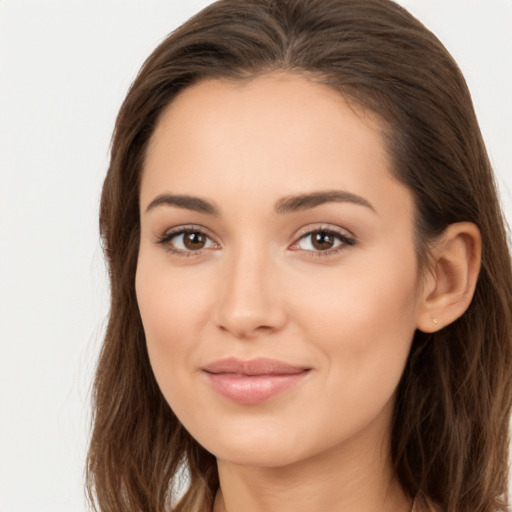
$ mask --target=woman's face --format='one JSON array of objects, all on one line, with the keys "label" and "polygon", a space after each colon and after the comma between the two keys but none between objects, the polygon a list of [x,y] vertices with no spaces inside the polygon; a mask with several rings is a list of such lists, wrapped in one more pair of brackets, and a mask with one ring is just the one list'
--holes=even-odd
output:
[{"label": "woman's face", "polygon": [[263,466],[282,466],[333,450],[344,452],[374,448],[388,438],[394,395],[406,361],[421,306],[419,274],[414,242],[413,203],[410,192],[392,176],[379,121],[350,107],[336,91],[297,75],[272,73],[243,84],[219,80],[204,81],[183,91],[169,106],[157,126],[148,149],[141,186],[141,238],[136,280],[137,297],[154,374],[169,405],[194,438],[218,458],[236,463]]}]

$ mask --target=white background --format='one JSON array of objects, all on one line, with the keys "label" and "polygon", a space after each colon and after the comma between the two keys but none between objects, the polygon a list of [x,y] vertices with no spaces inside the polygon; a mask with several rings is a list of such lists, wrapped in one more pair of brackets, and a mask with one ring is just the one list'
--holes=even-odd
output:
[{"label": "white background", "polygon": [[[89,388],[108,305],[105,271],[98,239],[97,216],[101,183],[107,167],[109,143],[116,113],[129,86],[144,59],[163,37],[209,1],[205,0],[0,0],[0,421],[0,512],[82,512],[86,510],[83,488],[83,466],[87,444]],[[468,81],[485,138],[497,174],[509,222],[512,218],[512,0],[404,0],[400,1],[438,35],[458,61]]]}]

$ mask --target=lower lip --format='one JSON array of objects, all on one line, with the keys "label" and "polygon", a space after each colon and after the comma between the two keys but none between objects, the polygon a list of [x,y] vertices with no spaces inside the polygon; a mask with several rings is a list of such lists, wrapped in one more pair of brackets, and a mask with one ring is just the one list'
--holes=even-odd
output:
[{"label": "lower lip", "polygon": [[266,400],[300,383],[310,372],[306,370],[298,373],[274,375],[245,375],[221,373],[216,374],[205,372],[211,385],[216,392],[240,404],[249,405],[257,404]]}]

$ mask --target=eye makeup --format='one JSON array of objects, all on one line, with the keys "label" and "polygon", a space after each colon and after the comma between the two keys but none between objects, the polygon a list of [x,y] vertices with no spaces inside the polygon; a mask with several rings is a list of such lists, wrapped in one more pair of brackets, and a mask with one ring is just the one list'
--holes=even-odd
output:
[{"label": "eye makeup", "polygon": [[[297,240],[289,248],[290,250],[299,251],[310,257],[325,257],[337,255],[348,247],[356,246],[357,241],[353,236],[344,230],[336,229],[331,226],[316,226],[318,227],[304,229]],[[156,239],[156,243],[172,254],[182,257],[197,257],[203,255],[205,251],[221,249],[221,245],[210,236],[203,227],[195,225],[180,226],[167,231]]]}]

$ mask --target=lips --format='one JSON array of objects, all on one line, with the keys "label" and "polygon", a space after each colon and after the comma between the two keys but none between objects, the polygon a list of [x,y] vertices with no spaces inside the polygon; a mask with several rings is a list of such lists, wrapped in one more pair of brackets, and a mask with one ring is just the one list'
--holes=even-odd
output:
[{"label": "lips", "polygon": [[310,373],[310,368],[296,366],[275,359],[259,358],[245,361],[234,358],[228,358],[213,362],[201,368],[209,383],[216,392],[227,398],[240,404],[249,405],[254,405],[269,399],[278,394],[300,383]]}]

